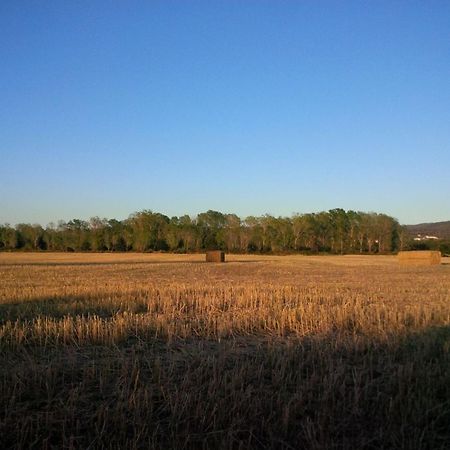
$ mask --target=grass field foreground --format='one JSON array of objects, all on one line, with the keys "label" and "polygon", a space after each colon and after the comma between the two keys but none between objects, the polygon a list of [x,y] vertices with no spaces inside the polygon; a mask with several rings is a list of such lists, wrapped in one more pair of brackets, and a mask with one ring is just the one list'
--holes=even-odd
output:
[{"label": "grass field foreground", "polygon": [[400,267],[393,256],[263,256],[227,255],[227,264],[205,264],[203,255],[2,253],[0,259],[0,435],[4,448],[143,448],[292,449],[403,448],[443,449],[450,448],[450,263],[434,267]]}]

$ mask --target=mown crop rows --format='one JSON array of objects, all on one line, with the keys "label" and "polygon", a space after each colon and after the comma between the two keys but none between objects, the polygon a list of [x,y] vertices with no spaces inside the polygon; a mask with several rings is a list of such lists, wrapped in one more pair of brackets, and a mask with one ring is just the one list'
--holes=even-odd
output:
[{"label": "mown crop rows", "polygon": [[47,255],[32,258],[4,255],[0,257],[0,431],[2,445],[12,448],[285,448],[450,448],[450,265],[421,268],[399,267],[391,257],[231,257],[228,264],[205,264],[195,257],[151,256],[124,260],[114,256],[65,256],[62,261]]}]

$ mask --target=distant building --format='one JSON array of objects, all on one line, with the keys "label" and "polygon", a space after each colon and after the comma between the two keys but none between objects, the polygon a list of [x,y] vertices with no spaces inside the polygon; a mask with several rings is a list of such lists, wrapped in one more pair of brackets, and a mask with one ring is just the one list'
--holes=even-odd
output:
[{"label": "distant building", "polygon": [[426,235],[418,234],[417,235],[414,239],[414,241],[434,240],[438,240],[439,238],[435,236]]}]

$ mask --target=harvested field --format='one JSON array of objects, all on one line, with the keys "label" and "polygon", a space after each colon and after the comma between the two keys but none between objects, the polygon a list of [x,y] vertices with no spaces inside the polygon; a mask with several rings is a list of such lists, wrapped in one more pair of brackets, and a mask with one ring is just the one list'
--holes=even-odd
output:
[{"label": "harvested field", "polygon": [[0,436],[3,448],[81,448],[290,449],[294,448],[325,449],[365,448],[370,449],[450,449],[450,265],[444,257],[440,266],[420,267],[400,266],[395,256],[261,256],[227,255],[227,264],[205,264],[203,255],[115,254],[0,254]]}]

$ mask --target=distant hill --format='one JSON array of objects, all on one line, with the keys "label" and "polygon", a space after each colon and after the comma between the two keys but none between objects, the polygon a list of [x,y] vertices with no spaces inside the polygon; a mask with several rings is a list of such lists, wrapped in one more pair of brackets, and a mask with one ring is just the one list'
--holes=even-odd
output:
[{"label": "distant hill", "polygon": [[442,221],[444,222],[426,223],[419,224],[413,225],[406,225],[407,228],[411,235],[415,236],[419,234],[424,235],[435,236],[441,239],[450,239],[450,221]]}]

